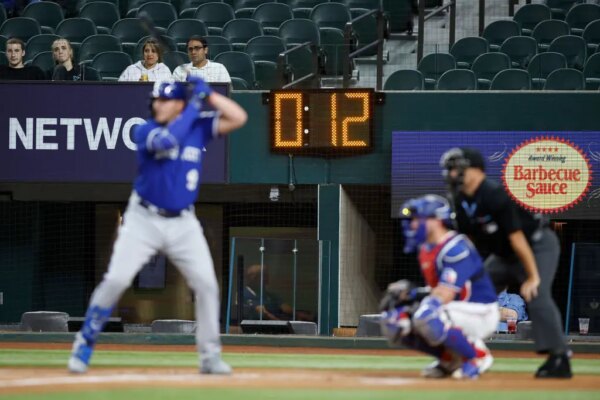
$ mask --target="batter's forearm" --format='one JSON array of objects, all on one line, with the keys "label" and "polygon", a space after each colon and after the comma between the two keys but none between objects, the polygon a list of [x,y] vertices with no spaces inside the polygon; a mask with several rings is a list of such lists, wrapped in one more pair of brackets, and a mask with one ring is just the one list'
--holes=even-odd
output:
[{"label": "batter's forearm", "polygon": [[218,93],[212,92],[208,98],[209,103],[217,110],[221,113],[218,130],[219,134],[226,134],[234,130],[239,128],[245,124],[247,120],[247,114],[245,110],[234,101]]}]

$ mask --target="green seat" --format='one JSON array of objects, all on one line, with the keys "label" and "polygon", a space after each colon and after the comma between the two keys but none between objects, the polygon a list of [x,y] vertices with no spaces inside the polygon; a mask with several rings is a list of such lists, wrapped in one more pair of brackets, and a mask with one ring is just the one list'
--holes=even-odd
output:
[{"label": "green seat", "polygon": [[[171,51],[177,51],[177,45],[174,40],[170,37],[165,35],[160,35],[160,45],[169,47],[166,49],[163,48],[163,53]],[[145,36],[139,40],[135,47],[134,54],[132,58],[134,60],[143,60],[143,46],[146,41],[152,38],[151,36]]]},{"label": "green seat", "polygon": [[317,26],[319,28],[327,27],[332,28],[336,28],[344,31],[346,25],[352,18],[349,10],[343,3],[321,3],[313,8],[310,14],[310,18]]},{"label": "green seat", "polygon": [[537,40],[539,51],[547,51],[549,47],[551,42],[558,37],[568,35],[570,34],[570,29],[569,25],[565,22],[561,20],[547,20],[539,23],[534,29],[532,33],[532,37]]},{"label": "green seat", "polygon": [[520,25],[522,35],[531,36],[533,30],[538,23],[545,20],[550,20],[552,17],[551,9],[545,4],[525,4],[518,9],[513,18],[513,20]]},{"label": "green seat", "polygon": [[517,69],[505,69],[507,70],[500,71],[494,78],[491,83],[490,90],[531,90],[531,81],[529,73],[525,70]]},{"label": "green seat", "polygon": [[195,19],[198,19],[204,22],[208,29],[209,34],[214,35],[221,35],[223,26],[229,21],[235,19],[234,9],[229,4],[223,3],[213,2],[203,4],[198,7],[194,16]]},{"label": "green seat", "polygon": [[122,51],[122,47],[120,41],[116,36],[103,34],[98,34],[86,38],[82,43],[79,50],[79,58],[80,62],[91,61],[97,54],[108,51]]},{"label": "green seat", "polygon": [[39,23],[34,19],[27,17],[14,17],[6,20],[0,27],[0,35],[10,38],[18,38],[26,42],[32,37],[42,33]]},{"label": "green seat", "polygon": [[490,51],[499,51],[499,49],[502,44],[507,38],[520,35],[520,28],[517,22],[509,20],[498,20],[487,25],[484,29],[482,37],[489,41]]},{"label": "green seat", "polygon": [[247,44],[244,51],[250,56],[253,61],[267,61],[277,63],[279,54],[283,53],[285,50],[284,42],[278,36],[266,35],[251,38]]},{"label": "green seat", "polygon": [[163,56],[163,62],[172,72],[179,66],[186,63],[190,62],[188,55],[186,53],[178,51],[168,51]]},{"label": "green seat", "polygon": [[276,0],[233,0],[233,5],[234,11],[236,18],[252,18],[252,14],[258,6],[268,3],[275,3]]},{"label": "green seat", "polygon": [[489,45],[486,39],[479,37],[467,37],[457,40],[450,50],[450,54],[452,54],[456,60],[457,68],[463,68],[470,69],[473,62],[478,56],[489,51]]},{"label": "green seat", "polygon": [[339,76],[343,74],[343,62],[351,62],[346,59],[344,49],[345,45],[343,32],[336,28],[323,27],[325,28],[320,28],[320,35],[322,48],[325,55],[325,68],[324,75],[331,76]]},{"label": "green seat", "polygon": [[316,24],[311,19],[294,19],[283,22],[280,27],[278,34],[283,40],[285,44],[289,47],[292,45],[309,42],[319,47],[320,43],[320,34]]},{"label": "green seat", "polygon": [[109,34],[113,25],[120,19],[119,10],[115,4],[107,1],[96,1],[85,4],[79,12],[79,17],[89,19],[95,23],[98,33],[103,34]]},{"label": "green seat", "polygon": [[[377,24],[377,15],[372,14],[352,24],[353,32],[357,39],[357,47],[358,49],[362,48],[378,39]],[[365,57],[372,56],[377,54],[377,47],[373,47],[360,54],[360,57]],[[354,11],[358,14],[367,13],[370,10],[355,8],[350,11]]]},{"label": "green seat", "polygon": [[140,39],[148,34],[144,26],[138,18],[123,18],[116,22],[111,29],[111,34],[119,38],[124,52],[125,52],[131,56],[133,56],[136,45]]},{"label": "green seat", "polygon": [[117,81],[122,72],[130,65],[132,64],[132,59],[127,53],[115,51],[108,51],[96,55],[92,61],[90,66],[98,71],[102,81]]},{"label": "green seat", "polygon": [[582,70],[585,63],[587,52],[587,46],[584,40],[581,36],[569,35],[556,38],[551,44],[548,51],[553,52],[560,53],[564,55],[567,61],[567,67]]},{"label": "green seat", "polygon": [[250,90],[250,85],[245,79],[238,77],[231,77],[231,80],[232,90]]},{"label": "green seat", "polygon": [[542,52],[533,57],[528,67],[528,71],[531,77],[532,89],[541,90],[545,83],[547,76],[554,70],[562,68],[567,68],[567,62],[565,57],[563,54],[552,52]]},{"label": "green seat", "polygon": [[425,80],[423,75],[420,71],[411,69],[402,69],[394,72],[387,78],[384,84],[384,90],[396,90],[415,91],[424,90],[425,86]]},{"label": "green seat", "polygon": [[[307,47],[302,47],[288,54],[285,61],[286,74],[293,80],[298,79],[316,71],[318,67],[313,64],[313,53],[311,48]],[[294,86],[297,88],[313,87],[315,84],[314,80],[309,79]]]},{"label": "green seat", "polygon": [[32,18],[38,21],[43,33],[54,33],[57,26],[64,18],[63,10],[59,4],[49,1],[40,1],[38,2],[28,4],[23,11],[22,16]]},{"label": "green seat", "polygon": [[165,33],[169,26],[173,21],[177,20],[177,13],[175,9],[171,4],[163,2],[157,1],[154,1],[142,4],[138,9],[138,15],[142,15],[146,14],[153,22],[156,28],[162,28]]},{"label": "green seat", "polygon": [[7,18],[7,15],[6,10],[3,4],[0,4],[0,26],[2,25]]},{"label": "green seat", "polygon": [[215,57],[215,61],[224,65],[231,77],[236,77],[245,80],[248,84],[248,89],[252,89],[255,87],[256,79],[254,64],[249,55],[243,52],[235,51],[231,51],[229,52],[224,52]]},{"label": "green seat", "polygon": [[500,52],[508,55],[511,61],[511,66],[514,68],[526,69],[531,59],[537,54],[538,46],[537,42],[534,38],[527,36],[515,36],[507,39],[500,48]]},{"label": "green seat", "polygon": [[425,88],[432,91],[435,87],[438,80],[444,72],[456,68],[456,62],[453,56],[447,53],[433,53],[425,56],[419,63],[417,69],[423,74],[425,81]]},{"label": "green seat", "polygon": [[0,65],[8,65],[8,60],[5,52],[3,51],[1,51],[0,54]]},{"label": "green seat", "polygon": [[56,28],[56,34],[67,39],[71,42],[72,47],[78,49],[85,38],[97,34],[96,28],[93,22],[86,18],[70,18],[62,21]]},{"label": "green seat", "polygon": [[345,5],[350,9],[366,9],[370,10],[382,8],[382,0],[330,0],[333,2],[337,2],[341,3]]},{"label": "green seat", "polygon": [[120,15],[125,15],[126,9],[121,10],[121,6],[125,8],[127,4],[127,0],[122,0],[122,6],[120,0],[77,0],[77,2],[76,9],[78,13],[80,13],[84,6],[90,3],[96,2],[103,1],[109,2],[115,5],[118,10]]},{"label": "green seat", "polygon": [[147,3],[154,2],[163,2],[168,4],[172,4],[170,0],[128,0],[126,3],[127,6],[126,15],[127,18],[132,18],[136,17],[140,7],[145,4]]},{"label": "green seat", "polygon": [[595,53],[588,59],[585,65],[583,72],[586,84],[586,89],[595,90],[600,87],[600,53]]},{"label": "green seat", "polygon": [[[39,53],[43,52],[52,51],[52,43],[61,37],[53,34],[41,34],[31,37],[27,42],[25,48],[25,61],[31,60]],[[4,49],[5,47],[1,48]]]},{"label": "green seat", "polygon": [[254,63],[256,78],[257,88],[263,90],[270,90],[279,88],[280,84],[277,73],[277,65],[275,62],[263,60],[255,60]]},{"label": "green seat", "polygon": [[0,51],[4,52],[6,48],[6,41],[9,39],[6,36],[0,35]]},{"label": "green seat", "polygon": [[81,77],[83,81],[101,81],[101,79],[100,75],[97,70],[88,65],[80,65],[81,71]]},{"label": "green seat", "polygon": [[41,69],[44,73],[46,79],[51,79],[53,71],[56,65],[53,57],[53,53],[51,51],[39,52],[31,61],[29,65],[36,66]]},{"label": "green seat", "polygon": [[209,49],[207,57],[212,60],[221,53],[226,52],[233,51],[233,47],[227,38],[221,36],[215,35],[208,35],[204,37],[208,44]]},{"label": "green seat", "polygon": [[397,33],[406,32],[412,36],[413,30],[413,24],[414,16],[411,3],[412,0],[383,0],[383,8],[385,13],[389,16],[390,28],[392,33]]},{"label": "green seat", "polygon": [[310,19],[310,14],[313,8],[318,5],[324,2],[323,0],[278,0],[281,2],[289,5],[292,9],[294,14],[294,18]]},{"label": "green seat", "polygon": [[511,61],[507,54],[499,52],[493,53],[485,53],[476,58],[471,68],[477,78],[479,89],[489,89],[492,81],[496,75],[498,73],[503,70],[511,68]]},{"label": "green seat", "polygon": [[600,20],[596,20],[588,24],[583,32],[582,36],[586,43],[588,51],[587,50],[588,56],[596,52],[600,46]]},{"label": "green seat", "polygon": [[564,20],[568,12],[576,3],[580,3],[582,0],[545,0],[546,5],[551,9],[552,14],[552,18],[555,19]]},{"label": "green seat", "polygon": [[439,79],[436,86],[436,90],[476,90],[478,85],[476,76],[473,71],[466,69],[453,69],[445,72]]},{"label": "green seat", "polygon": [[593,21],[600,19],[600,6],[596,4],[585,4],[577,4],[572,7],[567,14],[565,20],[569,25],[571,29],[571,34],[575,35],[582,36],[583,32],[587,25]]},{"label": "green seat", "polygon": [[234,50],[241,51],[245,48],[249,40],[255,37],[262,36],[263,34],[262,28],[259,22],[255,20],[247,18],[239,18],[227,22],[223,27],[222,32],[222,36],[228,39],[232,45]]},{"label": "green seat", "polygon": [[563,69],[558,69],[549,74],[544,85],[543,90],[585,90],[585,80],[582,72],[578,70],[570,68],[565,68]]},{"label": "green seat", "polygon": [[187,42],[192,35],[199,35],[203,37],[208,35],[208,31],[206,26],[202,21],[195,19],[178,19],[170,24],[167,30],[167,36],[170,36],[177,44],[178,51],[187,52]]},{"label": "green seat", "polygon": [[207,3],[216,2],[220,2],[217,0],[183,0],[180,5],[179,18],[181,19],[183,18],[188,19],[193,18],[196,10],[200,5]]},{"label": "green seat", "polygon": [[258,21],[262,26],[264,34],[269,35],[277,35],[280,25],[285,21],[293,18],[293,13],[291,8],[287,4],[270,2],[261,5],[256,8],[252,14],[252,18]]}]

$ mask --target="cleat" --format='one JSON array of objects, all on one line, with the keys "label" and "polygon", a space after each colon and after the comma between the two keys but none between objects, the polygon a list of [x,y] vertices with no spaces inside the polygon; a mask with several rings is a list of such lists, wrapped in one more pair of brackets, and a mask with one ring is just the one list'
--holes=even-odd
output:
[{"label": "cleat", "polygon": [[455,379],[472,379],[470,380],[478,379],[480,375],[480,372],[475,361],[473,360],[468,360],[462,364],[461,368],[460,368],[453,372],[452,377]]},{"label": "cleat", "polygon": [[225,362],[221,359],[220,355],[216,355],[209,358],[206,358],[202,360],[200,372],[204,374],[230,375],[232,372],[232,368]]},{"label": "cleat", "polygon": [[544,364],[540,366],[535,375],[536,378],[556,378],[567,379],[572,378],[572,374],[570,364],[570,360],[568,354],[562,354],[560,355],[550,355]]},{"label": "cleat", "polygon": [[482,374],[491,368],[492,364],[493,366],[494,359],[490,351],[482,340],[479,339],[474,342],[474,347],[476,351],[476,358],[473,360],[476,364],[479,370],[479,374]]},{"label": "cleat", "polygon": [[74,340],[71,356],[68,362],[68,369],[71,373],[80,374],[87,372],[88,367],[93,351],[93,346],[88,344],[88,342],[83,337],[79,331],[75,337],[75,342]]},{"label": "cleat", "polygon": [[442,356],[442,359],[438,359],[428,366],[421,371],[421,376],[425,378],[432,379],[441,379],[449,377],[453,374],[454,370],[455,371],[461,367],[461,362],[460,357],[447,352]]}]

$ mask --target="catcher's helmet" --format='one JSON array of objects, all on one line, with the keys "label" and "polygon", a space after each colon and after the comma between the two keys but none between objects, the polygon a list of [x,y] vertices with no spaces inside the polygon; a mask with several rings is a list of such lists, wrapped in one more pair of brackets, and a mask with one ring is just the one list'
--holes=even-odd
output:
[{"label": "catcher's helmet", "polygon": [[[403,251],[408,254],[415,251],[425,242],[427,233],[424,219],[433,218],[440,220],[450,227],[454,216],[449,203],[446,199],[438,195],[430,194],[407,201],[400,209],[400,216],[403,220],[402,225],[405,238],[405,245]],[[413,218],[417,218],[419,221],[416,227],[413,227],[411,222]]]},{"label": "catcher's helmet", "polygon": [[187,100],[188,96],[187,88],[185,83],[181,82],[157,81],[154,85],[152,93],[152,98],[158,98],[171,100],[172,99],[183,100]]}]

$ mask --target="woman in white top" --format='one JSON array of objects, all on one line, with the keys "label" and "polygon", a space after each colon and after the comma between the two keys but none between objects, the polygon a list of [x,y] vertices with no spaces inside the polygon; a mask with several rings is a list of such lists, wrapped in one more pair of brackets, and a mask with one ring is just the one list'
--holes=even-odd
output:
[{"label": "woman in white top", "polygon": [[167,66],[162,63],[162,50],[158,42],[154,39],[148,39],[143,46],[143,60],[136,62],[125,69],[119,78],[119,81],[155,81],[172,80],[171,72]]}]

